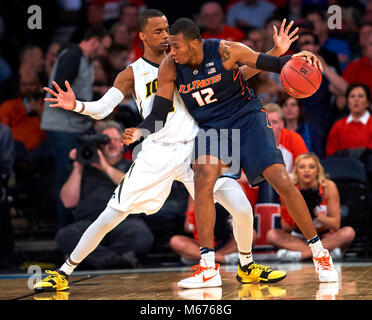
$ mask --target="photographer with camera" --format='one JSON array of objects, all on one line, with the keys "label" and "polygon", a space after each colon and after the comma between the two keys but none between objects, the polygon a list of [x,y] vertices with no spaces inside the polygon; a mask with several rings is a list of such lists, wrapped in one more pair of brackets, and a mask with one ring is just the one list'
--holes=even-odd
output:
[{"label": "photographer with camera", "polygon": [[[98,127],[95,135],[80,137],[78,148],[70,150],[70,158],[73,162],[73,170],[61,190],[60,195],[62,202],[66,208],[73,208],[74,219],[73,223],[60,229],[57,233],[56,238],[57,245],[65,254],[69,254],[77,244],[85,230],[100,214],[104,209],[114,190],[129,169],[131,161],[123,159],[121,141],[122,130],[120,124],[114,121],[106,121]],[[131,215],[110,232],[96,249],[85,261],[93,268],[115,268],[134,267],[136,264],[153,245],[153,236],[141,215]]]},{"label": "photographer with camera", "polygon": [[[22,152],[28,154],[37,153],[42,143],[46,139],[46,135],[40,126],[40,118],[43,108],[43,95],[41,89],[41,84],[38,76],[36,72],[20,72],[19,91],[19,96],[15,99],[5,100],[0,106],[0,122],[10,127],[14,138],[17,142],[17,150],[18,156],[22,156]],[[26,159],[30,156],[26,155]]]}]

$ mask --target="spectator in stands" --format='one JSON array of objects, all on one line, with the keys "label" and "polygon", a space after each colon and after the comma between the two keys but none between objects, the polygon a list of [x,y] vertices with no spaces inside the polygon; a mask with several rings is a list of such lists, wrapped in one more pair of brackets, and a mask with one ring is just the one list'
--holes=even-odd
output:
[{"label": "spectator in stands", "polygon": [[349,62],[355,60],[353,59],[359,58],[360,51],[359,36],[359,30],[361,26],[361,19],[360,21],[362,9],[353,7],[353,5],[347,5],[344,3],[339,2],[338,4],[341,8],[342,16],[342,20],[341,29],[336,29],[331,31],[331,35],[337,38],[340,38],[348,43],[350,50],[350,55]]},{"label": "spectator in stands", "polygon": [[78,43],[83,40],[86,31],[91,28],[108,28],[104,21],[104,3],[97,1],[89,1],[86,8],[84,12],[85,13],[84,18],[79,20],[79,24],[72,34],[69,40],[73,43]]},{"label": "spectator in stands", "polygon": [[[265,52],[265,35],[263,30],[261,29],[253,29],[249,31],[247,35],[247,39],[250,41],[250,44],[246,44],[254,50],[258,52]],[[244,39],[242,42],[244,43]]]},{"label": "spectator in stands", "polygon": [[365,10],[363,17],[363,21],[367,22],[371,22],[372,24],[372,2],[368,1],[366,1]]},{"label": "spectator in stands", "polygon": [[335,38],[329,36],[329,30],[327,22],[327,16],[323,10],[315,9],[311,9],[306,14],[306,18],[312,22],[314,26],[314,34],[318,37],[319,41],[320,48],[324,48],[336,54],[340,65],[340,70],[342,72],[350,60],[351,55],[349,46],[347,42],[343,40]]},{"label": "spectator in stands", "polygon": [[130,35],[129,30],[126,24],[121,22],[116,22],[112,27],[110,31],[113,39],[113,44],[119,45],[122,46],[129,48],[131,47],[132,43]]},{"label": "spectator in stands", "polygon": [[205,30],[202,34],[203,39],[214,38],[218,38],[231,41],[235,41],[239,42],[245,38],[245,34],[239,29],[225,24],[225,17],[222,5],[216,2],[212,1],[203,4],[200,10],[201,17],[203,26]]},{"label": "spectator in stands", "polygon": [[318,157],[323,158],[324,156],[324,148],[322,144],[326,140],[321,135],[320,129],[315,125],[306,121],[306,113],[305,109],[300,100],[291,96],[286,95],[280,102],[280,106],[282,107],[285,126],[286,129],[296,132],[301,135],[309,151],[314,152]]},{"label": "spectator in stands", "polygon": [[240,1],[230,7],[227,12],[227,24],[232,26],[245,29],[252,28],[263,28],[265,23],[266,19],[272,15],[276,8],[271,2],[264,0],[243,0],[245,1]]},{"label": "spectator in stands", "polygon": [[50,146],[46,138],[46,133],[40,128],[40,121],[43,108],[43,96],[40,82],[36,72],[21,72],[19,82],[19,96],[14,99],[7,100],[0,105],[0,121],[10,127],[14,139],[15,159],[13,167],[14,174],[11,191],[13,200],[12,205],[13,209],[21,213],[27,220],[31,235],[36,231],[41,217],[45,212],[50,222],[55,216],[55,202],[56,196],[54,192],[55,182],[53,178],[54,170],[54,161]]},{"label": "spectator in stands", "polygon": [[[324,174],[324,170],[317,156],[312,153],[306,153],[299,156],[296,160],[293,172],[293,182],[302,194],[305,200],[313,219],[313,221],[318,233],[321,237],[324,248],[329,250],[334,259],[342,257],[342,251],[348,248],[356,236],[353,228],[348,226],[340,228],[341,222],[340,202],[339,193],[336,184],[331,180],[326,178]],[[301,232],[289,214],[283,202],[281,202],[281,229],[271,229],[267,234],[268,241],[278,248],[277,258],[282,261],[299,261],[311,258],[312,254],[303,237]]]},{"label": "spectator in stands", "polygon": [[114,75],[113,70],[111,65],[106,58],[100,57],[102,58],[97,58],[92,61],[92,63],[94,70],[93,96],[93,101],[99,100],[108,90],[112,86],[113,80]]},{"label": "spectator in stands", "polygon": [[359,40],[360,52],[358,58],[366,57],[367,55],[368,46],[367,46],[369,34],[370,36],[372,33],[372,21],[368,22],[364,22],[360,27],[359,32]]},{"label": "spectator in stands", "polygon": [[130,36],[133,41],[134,37],[138,34],[137,25],[137,19],[139,11],[139,8],[135,5],[130,4],[123,7],[120,18],[120,22],[126,24],[130,33]]},{"label": "spectator in stands", "polygon": [[40,127],[40,119],[43,108],[42,91],[40,81],[36,72],[23,72],[20,74],[19,89],[19,98],[7,100],[0,105],[0,122],[10,127],[14,138],[18,144],[22,144],[21,148],[34,153],[36,158],[37,149],[46,138],[46,134]]},{"label": "spectator in stands", "polygon": [[[346,67],[342,75],[345,80],[350,84],[355,83],[362,83],[366,84],[372,93],[372,76],[371,78],[372,70],[372,34],[369,34],[366,39],[367,39],[364,46],[364,53],[363,57],[355,60],[349,63]],[[362,45],[363,41],[361,44]]]},{"label": "spectator in stands", "polygon": [[137,26],[137,19],[139,12],[139,8],[135,5],[129,4],[124,7],[121,14],[119,21],[127,26],[129,31],[130,39],[130,53],[128,59],[128,63],[134,62],[143,55],[143,45],[142,41],[139,37]]},{"label": "spectator in stands", "polygon": [[113,24],[115,24],[120,18],[120,13],[123,2],[124,1],[118,0],[103,0],[105,1],[99,0],[95,0],[93,1],[104,2],[104,10],[103,14],[104,24],[107,28],[111,28]]},{"label": "spectator in stands", "polygon": [[292,21],[290,20],[296,21],[302,18],[301,10],[302,8],[302,0],[290,0],[286,2],[288,2],[288,6],[286,6],[287,12],[286,11],[286,16],[288,21]]},{"label": "spectator in stands", "polygon": [[[94,79],[94,72],[91,60],[97,57],[106,55],[106,51],[111,45],[111,39],[107,30],[99,27],[90,29],[86,33],[83,40],[78,44],[72,44],[68,46],[59,53],[57,60],[53,67],[49,80],[49,87],[52,87],[52,81],[54,81],[64,90],[66,90],[64,83],[68,81],[75,93],[78,100],[85,101],[91,101],[93,97],[93,92],[92,88]],[[42,116],[41,128],[46,131],[55,157],[56,179],[58,193],[72,169],[68,154],[70,150],[77,146],[77,136],[92,129],[92,119],[71,111],[50,107],[49,103],[45,103]],[[59,227],[67,225],[72,217],[64,208],[59,200],[57,204],[58,220]],[[48,92],[46,98],[52,97]]]},{"label": "spectator in stands", "polygon": [[295,160],[300,154],[309,152],[302,137],[297,133],[289,130],[284,127],[284,122],[283,111],[278,104],[271,103],[263,106],[266,110],[268,119],[268,124],[272,127],[276,141],[283,155],[284,162],[286,166],[288,173],[292,172]]},{"label": "spectator in stands", "polygon": [[110,63],[114,73],[116,74],[122,71],[127,66],[127,62],[129,54],[129,49],[126,47],[120,45],[114,44],[109,49],[107,58],[109,62]]},{"label": "spectator in stands", "polygon": [[46,85],[47,81],[44,66],[45,68],[45,63],[43,53],[41,47],[34,45],[27,45],[21,50],[20,59],[19,73],[36,72],[39,78],[42,85]]},{"label": "spectator in stands", "polygon": [[349,86],[346,93],[347,101],[347,106],[350,112],[348,116],[337,121],[333,126],[328,136],[326,148],[326,155],[327,157],[339,151],[348,149],[361,148],[372,149],[372,118],[368,110],[371,104],[371,96],[369,88],[365,84],[359,83],[354,83]]},{"label": "spectator in stands", "polygon": [[318,56],[322,63],[323,69],[322,81],[319,89],[311,96],[302,100],[305,107],[308,121],[318,126],[321,131],[323,136],[327,135],[333,122],[334,117],[332,101],[332,97],[343,97],[347,88],[347,82],[328,64],[320,51],[319,40],[317,36],[314,33],[309,32],[305,33],[302,33],[301,36],[297,41],[299,51],[306,50],[311,52]]},{"label": "spectator in stands", "polygon": [[58,53],[61,47],[61,44],[58,42],[53,42],[49,45],[45,58],[45,70],[47,77],[49,77],[54,64],[56,62],[58,55]]},{"label": "spectator in stands", "polygon": [[38,73],[42,72],[44,68],[44,59],[42,50],[39,46],[35,45],[28,45],[23,48],[21,53],[20,56],[20,70],[23,70],[22,69],[35,71]]},{"label": "spectator in stands", "polygon": [[[77,149],[72,149],[69,156],[73,161],[73,170],[61,190],[60,196],[66,208],[74,208],[74,222],[58,231],[56,238],[57,245],[66,254],[72,251],[88,226],[95,220],[105,207],[115,188],[128,170],[132,162],[122,158],[122,147],[120,143],[122,132],[120,124],[114,121],[107,121],[97,128],[97,133],[109,136],[111,142],[98,148],[99,161],[91,164],[82,164],[77,161]],[[136,266],[136,260],[140,260],[151,249],[153,242],[153,236],[141,215],[130,215],[105,237],[102,243],[87,257],[86,262],[91,266],[97,268],[108,268],[131,267]],[[95,205],[91,206],[93,201]]]},{"label": "spectator in stands", "polygon": [[[276,14],[272,14],[265,22],[264,25],[263,32],[266,37],[265,49],[264,52],[265,52],[269,50],[273,47],[274,43],[273,37],[274,31],[274,26],[279,30],[282,23],[282,18]],[[284,55],[294,53],[289,50],[289,52],[285,53],[284,54]],[[290,22],[289,20],[288,23]]]}]

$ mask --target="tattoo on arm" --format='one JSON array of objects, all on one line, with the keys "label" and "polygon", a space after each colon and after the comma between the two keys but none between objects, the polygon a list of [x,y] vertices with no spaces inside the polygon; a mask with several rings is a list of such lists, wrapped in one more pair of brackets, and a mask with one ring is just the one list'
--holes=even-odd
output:
[{"label": "tattoo on arm", "polygon": [[222,62],[224,62],[230,59],[230,51],[227,49],[229,48],[223,47],[220,52],[221,56]]}]

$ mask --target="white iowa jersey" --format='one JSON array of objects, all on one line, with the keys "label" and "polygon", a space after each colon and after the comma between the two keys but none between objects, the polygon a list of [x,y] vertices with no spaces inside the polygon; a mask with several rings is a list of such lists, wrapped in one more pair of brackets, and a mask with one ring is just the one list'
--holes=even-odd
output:
[{"label": "white iowa jersey", "polygon": [[[163,128],[149,137],[155,142],[174,143],[193,140],[195,137],[199,129],[195,121],[188,112],[178,92],[175,87],[174,96],[174,107],[175,111],[168,113],[167,120]],[[142,57],[129,65],[132,67],[134,76],[134,85],[136,97],[136,103],[140,113],[144,119],[151,113],[154,98],[157,88],[158,65]]]}]

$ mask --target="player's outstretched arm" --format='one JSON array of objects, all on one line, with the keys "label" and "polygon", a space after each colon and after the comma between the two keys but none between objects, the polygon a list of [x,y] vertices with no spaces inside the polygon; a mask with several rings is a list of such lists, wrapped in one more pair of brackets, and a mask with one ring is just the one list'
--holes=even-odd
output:
[{"label": "player's outstretched arm", "polygon": [[109,89],[103,97],[97,101],[89,102],[84,102],[77,100],[73,91],[68,81],[64,81],[67,91],[63,91],[54,80],[52,83],[56,91],[46,87],[43,89],[55,97],[53,98],[46,98],[43,100],[53,103],[48,106],[53,107],[59,107],[70,111],[74,111],[81,114],[88,115],[95,119],[102,119],[109,115],[113,110],[124,98],[124,93],[128,93],[132,91],[133,83],[133,73],[132,68],[128,68],[118,74],[113,87]]},{"label": "player's outstretched arm", "polygon": [[[299,36],[296,35],[299,29],[297,26],[290,34],[289,32],[294,23],[292,20],[286,27],[286,19],[283,19],[280,27],[279,32],[275,24],[273,27],[273,41],[274,45],[272,49],[265,53],[273,56],[279,57],[286,52],[287,52],[293,42],[297,40]],[[260,72],[260,70],[243,65],[240,68],[241,71],[245,80],[249,79],[255,75]]]},{"label": "player's outstretched arm", "polygon": [[166,121],[168,113],[174,111],[173,100],[176,75],[175,65],[173,60],[170,56],[166,56],[163,60],[159,67],[158,74],[158,88],[154,100],[151,113],[139,124],[137,128],[129,128],[125,130],[122,139],[122,144],[128,145],[134,142],[143,136],[154,133],[161,129]]},{"label": "player's outstretched arm", "polygon": [[264,71],[266,71],[280,74],[282,68],[287,61],[293,57],[302,56],[311,63],[317,65],[322,70],[321,64],[318,58],[313,54],[307,51],[303,51],[297,54],[292,56],[276,57],[263,53],[259,53],[255,51],[241,43],[237,42],[230,42],[221,40],[219,50],[224,67],[229,70],[235,68],[239,64],[243,64]]}]

